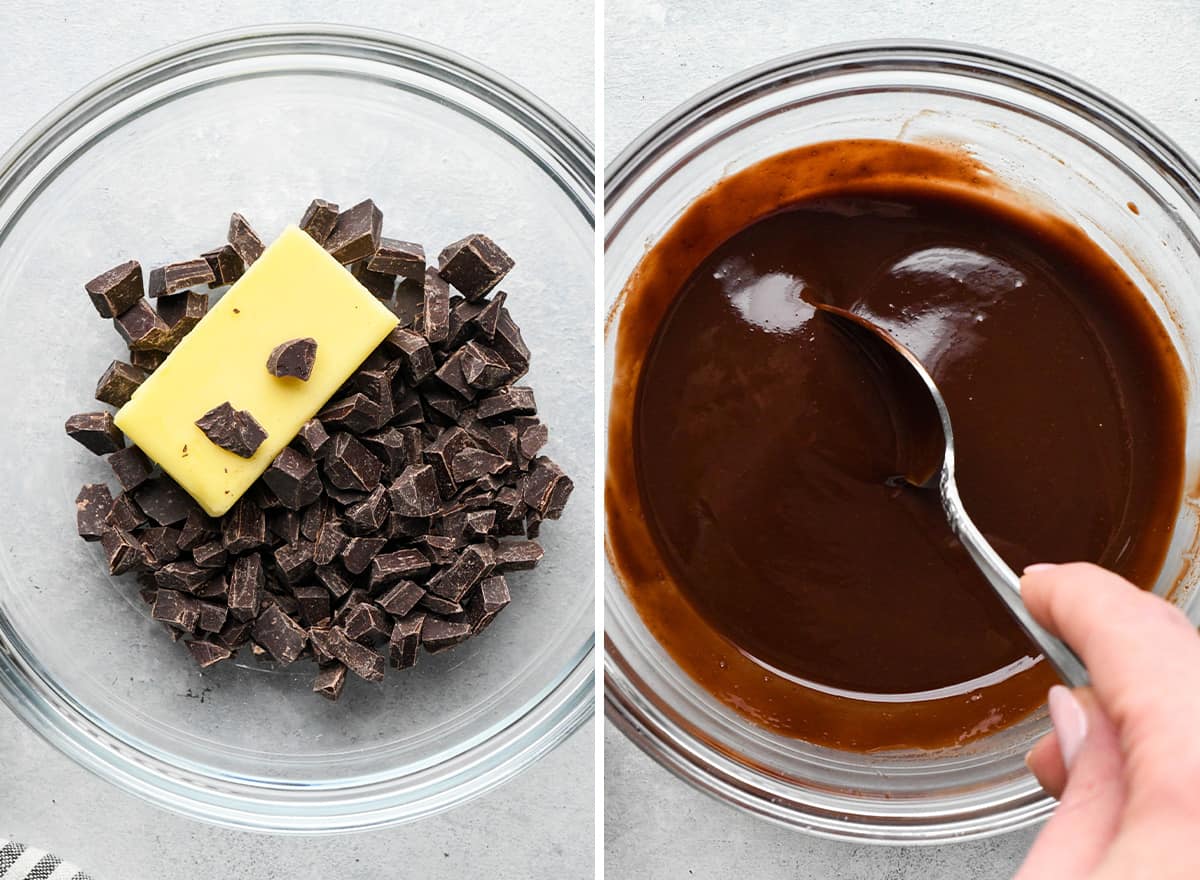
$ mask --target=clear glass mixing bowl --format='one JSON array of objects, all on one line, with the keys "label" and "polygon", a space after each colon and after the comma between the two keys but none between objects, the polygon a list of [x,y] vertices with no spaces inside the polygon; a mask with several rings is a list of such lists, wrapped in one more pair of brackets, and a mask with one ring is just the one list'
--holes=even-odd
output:
[{"label": "clear glass mixing bowl", "polygon": [[[615,342],[620,330],[623,287],[644,253],[694,199],[716,181],[770,155],[805,144],[847,138],[883,138],[963,146],[1011,187],[1078,223],[1127,271],[1167,326],[1187,373],[1187,493],[1179,511],[1174,539],[1156,588],[1200,622],[1197,498],[1192,494],[1200,472],[1200,304],[1195,281],[1200,274],[1200,170],[1174,144],[1128,109],[1072,78],[1029,61],[974,47],[942,44],[855,44],[783,58],[728,79],[680,107],[631,144],[606,171],[606,385],[611,399]],[[605,574],[607,713],[639,746],[666,767],[711,795],[761,816],[824,836],[874,842],[909,844],[981,837],[1024,826],[1045,817],[1054,806],[1022,764],[1025,752],[1049,727],[1044,711],[993,735],[938,752],[848,753],[782,737],[750,723],[696,685],[649,634],[610,566]]]},{"label": "clear glass mixing bowl", "polygon": [[[7,425],[0,463],[0,697],[39,733],[85,767],[146,799],[192,816],[235,827],[314,833],[385,825],[443,810],[500,783],[563,740],[592,712],[594,627],[593,153],[591,144],[540,100],[471,61],[418,41],[355,29],[261,28],[203,38],[134,63],[104,78],[55,110],[0,160],[0,407]],[[514,603],[485,635],[375,686],[353,680],[337,705],[310,693],[312,667],[275,672],[249,658],[202,673],[144,612],[131,582],[107,577],[99,548],[74,535],[74,497],[81,483],[109,478],[107,465],[65,436],[62,425],[69,413],[92,409],[95,378],[124,348],[109,322],[98,318],[81,287],[88,277],[130,256],[150,265],[199,253],[222,242],[231,210],[242,211],[265,237],[274,238],[316,195],[348,205],[372,196],[384,211],[387,234],[438,246],[474,231],[487,231],[516,257],[508,302],[534,354],[530,380],[552,434],[548,451],[576,479],[576,491],[563,519],[544,528],[545,563],[513,578]]]}]

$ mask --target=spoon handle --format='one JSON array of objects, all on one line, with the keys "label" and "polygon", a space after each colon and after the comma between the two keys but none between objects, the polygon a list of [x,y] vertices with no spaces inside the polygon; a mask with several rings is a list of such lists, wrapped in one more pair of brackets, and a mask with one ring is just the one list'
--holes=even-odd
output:
[{"label": "spoon handle", "polygon": [[942,490],[943,502],[951,528],[1018,623],[1040,649],[1064,683],[1071,687],[1082,687],[1090,684],[1090,678],[1082,661],[1067,645],[1036,622],[1025,606],[1021,595],[1019,578],[994,549],[967,515],[952,481],[943,481]]}]

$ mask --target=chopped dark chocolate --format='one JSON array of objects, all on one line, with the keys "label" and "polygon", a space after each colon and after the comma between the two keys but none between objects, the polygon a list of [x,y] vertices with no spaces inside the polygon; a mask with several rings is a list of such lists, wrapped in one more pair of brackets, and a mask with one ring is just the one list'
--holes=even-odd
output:
[{"label": "chopped dark chocolate", "polygon": [[216,275],[205,257],[177,262],[150,271],[147,295],[154,298],[176,293],[202,284],[206,285],[216,281]]},{"label": "chopped dark chocolate", "polygon": [[130,361],[132,365],[148,372],[152,372],[158,368],[165,360],[169,352],[154,350],[130,350]]},{"label": "chopped dark chocolate", "polygon": [[422,245],[390,238],[381,237],[376,250],[367,265],[371,271],[417,280],[422,280],[426,269],[425,251]]},{"label": "chopped dark chocolate", "polygon": [[129,494],[122,492],[114,500],[108,514],[105,519],[106,524],[113,527],[131,531],[136,529],[147,521],[147,517]]},{"label": "chopped dark chocolate", "polygon": [[335,626],[327,630],[312,628],[309,633],[315,647],[326,655],[343,663],[351,672],[368,681],[375,682],[382,681],[386,662],[384,657],[373,650],[350,639],[340,627]]},{"label": "chopped dark chocolate", "polygon": [[504,416],[535,415],[537,410],[532,389],[524,386],[515,386],[502,389],[480,400],[477,411],[479,417],[484,419]]},{"label": "chopped dark chocolate", "polygon": [[370,645],[386,639],[390,633],[387,618],[383,611],[370,602],[363,602],[355,605],[347,611],[341,624],[347,636],[354,641]]},{"label": "chopped dark chocolate", "polygon": [[214,634],[220,633],[228,620],[228,610],[224,604],[207,601],[198,602],[199,614],[198,628],[203,631]]},{"label": "chopped dark chocolate", "polygon": [[206,669],[220,662],[229,659],[233,653],[227,648],[206,640],[190,640],[185,643],[196,664],[202,669]]},{"label": "chopped dark chocolate", "polygon": [[331,448],[324,462],[324,471],[332,484],[340,489],[368,492],[379,484],[382,471],[382,466],[379,460],[373,455],[352,435],[345,433],[339,433],[333,439]]},{"label": "chopped dark chocolate", "polygon": [[470,437],[462,428],[454,427],[443,432],[431,443],[426,446],[423,452],[423,461],[433,468],[437,485],[442,495],[448,497],[456,491],[457,485],[452,473],[452,463],[455,457],[473,445]]},{"label": "chopped dark chocolate", "polygon": [[339,210],[337,204],[321,199],[314,199],[306,209],[300,220],[299,227],[319,244],[324,245],[334,227],[338,217]]},{"label": "chopped dark chocolate", "polygon": [[485,544],[467,546],[453,565],[439,573],[441,576],[436,583],[431,579],[428,585],[429,592],[439,597],[457,602],[477,583],[491,571],[494,563],[491,549]]},{"label": "chopped dark chocolate", "polygon": [[267,433],[249,411],[235,409],[227,400],[198,419],[194,422],[214,444],[244,458],[250,458],[266,438]]},{"label": "chopped dark chocolate", "polygon": [[86,541],[93,542],[101,539],[106,529],[106,520],[113,505],[113,498],[107,485],[100,483],[90,483],[83,486],[80,490],[75,501],[76,506],[77,532]]},{"label": "chopped dark chocolate", "polygon": [[306,422],[300,429],[297,435],[297,441],[303,451],[315,459],[323,457],[330,439],[326,429],[318,419],[314,418]]},{"label": "chopped dark chocolate", "polygon": [[210,282],[209,287],[214,288],[234,284],[244,273],[245,265],[242,259],[230,244],[226,244],[219,248],[201,254],[207,262],[214,275],[214,281]]},{"label": "chopped dark chocolate", "polygon": [[439,343],[447,339],[449,331],[450,295],[448,286],[432,267],[426,270],[423,306],[421,317],[421,333],[430,343]]},{"label": "chopped dark chocolate", "polygon": [[377,599],[376,603],[388,613],[395,617],[403,617],[412,611],[426,592],[420,585],[411,580],[401,580],[393,585]]},{"label": "chopped dark chocolate", "polygon": [[113,422],[112,414],[107,412],[73,414],[64,424],[67,435],[99,456],[111,453],[124,448],[124,438]]},{"label": "chopped dark chocolate", "polygon": [[385,481],[391,481],[403,470],[408,461],[406,440],[400,429],[389,427],[379,433],[362,436],[361,441],[381,462],[384,467],[380,478]]},{"label": "chopped dark chocolate", "polygon": [[346,509],[345,516],[348,527],[356,534],[362,535],[376,532],[386,524],[389,511],[387,491],[381,483],[364,499]]},{"label": "chopped dark chocolate", "polygon": [[346,595],[351,589],[351,580],[348,574],[337,564],[318,566],[315,573],[316,577],[325,587],[334,598],[340,598]]},{"label": "chopped dark chocolate", "polygon": [[196,504],[187,493],[172,479],[164,474],[146,481],[134,492],[133,496],[141,510],[158,525],[173,525],[183,522],[191,511],[196,510]]},{"label": "chopped dark chocolate", "polygon": [[140,449],[131,445],[113,453],[107,458],[113,472],[122,488],[127,492],[131,492],[146,481],[153,471],[154,466]]},{"label": "chopped dark chocolate", "polygon": [[140,299],[117,317],[113,319],[114,325],[131,350],[141,350],[150,349],[161,350],[170,345],[171,331],[152,306],[144,299]]},{"label": "chopped dark chocolate", "polygon": [[446,536],[426,534],[418,539],[424,547],[424,551],[434,565],[452,565],[459,555],[455,552],[460,547],[455,538]]},{"label": "chopped dark chocolate", "polygon": [[428,465],[409,465],[389,487],[389,497],[393,511],[403,517],[421,517],[430,516],[436,513],[441,504],[437,478],[432,467]]},{"label": "chopped dark chocolate", "polygon": [[141,266],[135,259],[121,264],[95,277],[85,285],[85,289],[101,317],[114,318],[120,315],[131,307],[144,296],[143,278]]},{"label": "chopped dark chocolate", "polygon": [[229,244],[248,268],[260,257],[265,249],[262,239],[257,235],[243,215],[235,211],[231,216],[227,237]]},{"label": "chopped dark chocolate", "polygon": [[470,341],[460,349],[461,357],[461,372],[467,383],[475,389],[490,390],[498,388],[511,377],[511,370],[505,361],[493,350],[475,341]]},{"label": "chopped dark chocolate", "polygon": [[477,448],[466,448],[456,454],[451,464],[451,475],[455,483],[462,484],[476,480],[483,476],[497,473],[508,465],[508,461],[502,457]]},{"label": "chopped dark chocolate", "polygon": [[193,506],[188,512],[180,531],[179,546],[181,550],[193,550],[217,534],[217,523]]},{"label": "chopped dark chocolate", "polygon": [[324,523],[318,531],[313,550],[313,560],[315,564],[322,566],[328,565],[333,562],[345,547],[349,539],[340,522],[332,519]]},{"label": "chopped dark chocolate", "polygon": [[137,534],[142,546],[145,564],[149,569],[158,569],[178,559],[181,554],[178,544],[179,529],[167,526],[156,526],[145,529]]},{"label": "chopped dark chocolate", "polygon": [[160,297],[158,301],[158,315],[171,330],[173,340],[176,343],[193,330],[207,313],[209,305],[209,294],[193,291]]},{"label": "chopped dark chocolate", "polygon": [[399,428],[413,427],[423,424],[426,416],[421,397],[414,391],[410,389],[405,389],[402,394],[395,397],[393,406],[394,412],[390,423]]},{"label": "chopped dark chocolate", "polygon": [[121,528],[112,527],[104,530],[101,537],[101,541],[106,557],[110,575],[120,575],[132,570],[143,561],[143,553],[141,544],[133,534]]},{"label": "chopped dark chocolate", "polygon": [[497,575],[483,580],[478,590],[465,603],[466,622],[471,626],[472,634],[477,634],[487,627],[494,619],[511,601],[511,596],[505,577]]},{"label": "chopped dark chocolate", "polygon": [[428,617],[421,629],[421,642],[426,651],[432,654],[449,649],[465,641],[471,634],[471,626],[468,622],[452,621],[437,617]]},{"label": "chopped dark chocolate", "polygon": [[358,435],[376,428],[380,412],[379,404],[362,393],[356,393],[327,404],[317,416],[327,428],[340,431],[348,431]]},{"label": "chopped dark chocolate", "polygon": [[314,680],[313,692],[335,703],[339,699],[344,688],[348,668],[343,664],[339,662],[320,670]]},{"label": "chopped dark chocolate", "polygon": [[218,635],[214,637],[214,641],[231,650],[235,650],[248,642],[250,638],[253,621],[239,621],[235,619],[229,619]]},{"label": "chopped dark chocolate", "polygon": [[532,460],[544,446],[548,440],[548,427],[540,422],[535,421],[519,429],[518,452],[524,459]]},{"label": "chopped dark chocolate", "polygon": [[506,301],[507,295],[504,291],[499,291],[490,299],[485,302],[480,310],[471,320],[480,335],[485,339],[490,342],[494,339],[501,311]]},{"label": "chopped dark chocolate", "polygon": [[266,519],[264,512],[248,498],[242,497],[221,520],[222,542],[230,554],[239,555],[267,544]]},{"label": "chopped dark chocolate", "polygon": [[374,590],[400,580],[423,574],[430,570],[430,561],[420,550],[409,548],[375,556],[370,565],[370,587]]},{"label": "chopped dark chocolate", "polygon": [[404,278],[400,279],[395,292],[392,309],[399,321],[399,326],[403,328],[415,328],[423,313],[424,305],[424,278],[422,269],[422,276],[416,279]]},{"label": "chopped dark chocolate", "polygon": [[289,585],[294,585],[307,578],[314,571],[313,550],[313,544],[306,541],[302,541],[295,544],[285,545],[276,549],[273,555],[275,563],[284,582]]},{"label": "chopped dark chocolate", "polygon": [[249,621],[257,616],[265,583],[265,577],[259,553],[252,553],[235,559],[230,575],[227,604],[231,615],[236,619],[242,621]]},{"label": "chopped dark chocolate", "polygon": [[151,613],[153,619],[167,624],[181,631],[188,633],[193,632],[198,626],[200,615],[199,602],[192,597],[171,589],[159,589],[156,594]]},{"label": "chopped dark chocolate", "polygon": [[464,531],[472,537],[482,537],[490,533],[494,530],[496,522],[496,511],[492,509],[469,511],[465,516]]},{"label": "chopped dark chocolate", "polygon": [[321,497],[306,508],[302,514],[300,530],[303,535],[310,540],[316,541],[320,531],[327,522],[336,517],[333,507],[327,498]]},{"label": "chopped dark chocolate", "polygon": [[367,291],[390,307],[391,301],[394,295],[397,280],[395,275],[371,270],[365,261],[361,261],[353,265],[352,274]]},{"label": "chopped dark chocolate", "polygon": [[352,574],[359,575],[368,569],[386,544],[388,539],[378,537],[356,537],[349,539],[342,553],[342,559],[346,569]]},{"label": "chopped dark chocolate", "polygon": [[521,541],[502,542],[494,550],[494,558],[496,570],[501,571],[527,570],[536,567],[543,555],[543,549],[536,541]]},{"label": "chopped dark chocolate", "polygon": [[282,665],[286,666],[298,659],[308,642],[308,633],[276,605],[271,605],[263,610],[258,616],[253,626],[253,637],[256,642],[268,651],[273,658]]},{"label": "chopped dark chocolate", "polygon": [[458,349],[445,360],[435,373],[438,378],[461,397],[468,401],[474,400],[477,395],[477,390],[467,382],[463,369],[465,357],[464,349]]},{"label": "chopped dark chocolate", "polygon": [[293,377],[306,382],[312,374],[317,352],[317,344],[314,339],[307,337],[288,340],[278,345],[272,352],[267,361],[267,370],[276,377]]},{"label": "chopped dark chocolate", "polygon": [[263,474],[262,480],[271,489],[286,508],[293,510],[300,510],[315,501],[320,495],[323,489],[316,463],[313,459],[289,447],[285,447]]},{"label": "chopped dark chocolate", "polygon": [[97,400],[119,408],[125,404],[149,374],[143,369],[115,359],[102,375],[96,387],[95,396]]},{"label": "chopped dark chocolate", "polygon": [[391,664],[394,668],[401,669],[411,668],[417,661],[423,626],[428,616],[424,613],[417,613],[396,621],[389,640],[390,656]]},{"label": "chopped dark chocolate", "polygon": [[308,626],[314,626],[329,620],[331,616],[331,608],[330,593],[324,586],[301,586],[293,588],[292,593],[298,603],[300,619]]},{"label": "chopped dark chocolate", "polygon": [[573,482],[555,462],[543,456],[535,459],[532,470],[520,480],[520,487],[525,503],[545,518],[556,519],[560,516],[573,489]]},{"label": "chopped dark chocolate", "polygon": [[195,563],[202,568],[216,569],[225,567],[228,559],[228,552],[222,542],[217,540],[212,540],[195,548],[192,552]]},{"label": "chopped dark chocolate", "polygon": [[176,561],[165,565],[155,573],[155,581],[160,588],[191,593],[195,593],[205,586],[213,576],[212,570],[201,567],[193,562],[187,561]]},{"label": "chopped dark chocolate", "polygon": [[372,200],[368,199],[340,213],[337,217],[333,227],[323,245],[339,263],[348,264],[370,257],[376,250],[381,239],[382,214]]},{"label": "chopped dark chocolate", "polygon": [[439,253],[439,275],[452,285],[469,300],[479,299],[492,290],[514,265],[514,261],[486,235],[474,234],[449,245]]},{"label": "chopped dark chocolate", "polygon": [[493,349],[502,357],[509,366],[513,374],[512,381],[516,381],[528,371],[530,360],[530,351],[524,342],[519,329],[506,308],[501,308],[494,336],[490,341]]}]

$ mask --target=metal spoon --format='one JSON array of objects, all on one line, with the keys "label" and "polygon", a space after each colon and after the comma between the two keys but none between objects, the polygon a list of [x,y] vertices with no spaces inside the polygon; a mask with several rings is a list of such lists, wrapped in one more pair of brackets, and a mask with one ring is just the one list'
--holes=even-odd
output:
[{"label": "metal spoon", "polygon": [[919,488],[939,487],[943,508],[952,530],[1017,622],[1040,649],[1063,681],[1073,687],[1088,685],[1089,676],[1081,660],[1066,644],[1039,625],[1031,616],[1022,600],[1019,578],[994,549],[971,520],[963,506],[955,480],[955,451],[951,421],[945,401],[935,382],[914,354],[886,330],[858,314],[825,303],[811,302],[817,309],[839,320],[841,326],[858,329],[855,337],[877,341],[865,350],[874,357],[884,353],[886,360],[877,364],[893,386],[889,405],[903,404],[903,423],[911,430],[898,432],[909,467],[904,480]]}]

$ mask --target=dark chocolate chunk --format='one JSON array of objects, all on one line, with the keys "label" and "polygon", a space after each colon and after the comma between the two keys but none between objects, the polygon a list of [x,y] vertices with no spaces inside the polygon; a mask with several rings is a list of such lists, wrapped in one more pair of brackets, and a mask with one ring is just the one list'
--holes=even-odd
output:
[{"label": "dark chocolate chunk", "polygon": [[76,498],[77,532],[86,541],[93,542],[101,539],[106,529],[106,520],[113,506],[113,498],[107,485],[100,483],[92,483],[83,485]]},{"label": "dark chocolate chunk", "polygon": [[395,668],[400,669],[411,668],[417,662],[418,652],[421,640],[421,634],[427,615],[423,613],[417,613],[396,621],[389,641],[391,665]]},{"label": "dark chocolate chunk", "polygon": [[379,484],[383,465],[352,434],[340,433],[333,438],[331,449],[324,463],[325,474],[333,485],[342,489],[369,492]]},{"label": "dark chocolate chunk", "polygon": [[430,653],[437,653],[453,647],[465,641],[471,634],[471,626],[468,622],[452,621],[437,617],[428,617],[421,629],[421,642],[426,651]]},{"label": "dark chocolate chunk", "polygon": [[437,479],[433,469],[428,465],[409,465],[389,487],[389,497],[393,511],[403,517],[421,517],[430,516],[436,513],[441,503]]},{"label": "dark chocolate chunk", "polygon": [[201,669],[206,669],[220,662],[229,659],[233,653],[227,648],[206,640],[190,640],[185,643],[193,659]]},{"label": "dark chocolate chunk", "polygon": [[251,634],[253,621],[239,621],[235,619],[229,619],[218,635],[214,637],[214,641],[231,650],[235,650],[249,641]]},{"label": "dark chocolate chunk", "polygon": [[383,468],[381,479],[388,481],[393,480],[404,468],[408,461],[406,439],[399,428],[389,427],[379,433],[363,436],[360,441],[381,461]]},{"label": "dark chocolate chunk", "polygon": [[494,530],[496,522],[496,512],[493,508],[468,512],[465,516],[464,531],[472,537],[482,537],[490,533]]},{"label": "dark chocolate chunk", "polygon": [[493,566],[492,550],[485,544],[469,545],[464,549],[456,562],[450,568],[442,570],[436,584],[432,578],[428,585],[429,592],[439,597],[457,602],[477,583],[490,572]]},{"label": "dark chocolate chunk", "polygon": [[[419,603],[422,608],[445,617],[452,617],[462,614],[466,609],[458,602],[440,597],[431,592],[427,592],[422,598]],[[432,578],[427,586],[431,586],[437,582],[444,576],[441,571]]]},{"label": "dark chocolate chunk", "polygon": [[543,555],[543,548],[536,541],[513,541],[500,543],[493,552],[496,569],[500,571],[528,570],[534,568],[540,561]]},{"label": "dark chocolate chunk", "polygon": [[337,564],[331,565],[318,566],[315,573],[317,578],[325,587],[334,598],[340,598],[348,593],[351,588],[351,582],[349,577]]},{"label": "dark chocolate chunk", "polygon": [[548,439],[549,434],[547,426],[539,422],[534,422],[524,426],[520,430],[518,444],[519,455],[528,460],[532,460],[544,446]]},{"label": "dark chocolate chunk", "polygon": [[402,617],[410,613],[425,594],[425,590],[416,582],[409,580],[402,580],[393,585],[376,600],[377,604],[388,613],[396,617]]},{"label": "dark chocolate chunk", "polygon": [[318,414],[318,418],[329,428],[360,434],[376,428],[380,412],[379,404],[362,393],[356,393],[330,403]]},{"label": "dark chocolate chunk", "polygon": [[132,531],[147,521],[147,517],[134,501],[132,496],[126,493],[121,493],[115,498],[105,521],[107,525],[114,527]]},{"label": "dark chocolate chunk", "polygon": [[507,460],[500,456],[477,448],[466,448],[456,454],[451,464],[451,475],[455,483],[462,484],[476,480],[483,476],[496,473],[508,465]]},{"label": "dark chocolate chunk", "polygon": [[201,254],[207,262],[214,275],[214,281],[209,283],[210,288],[234,284],[244,273],[245,265],[242,259],[230,244],[226,244],[219,248]]},{"label": "dark chocolate chunk", "polygon": [[221,520],[222,542],[231,554],[238,555],[263,546],[267,543],[266,520],[264,512],[248,498],[242,497]]},{"label": "dark chocolate chunk", "polygon": [[400,580],[423,574],[430,570],[430,563],[427,557],[417,549],[408,548],[375,556],[371,564],[370,585],[373,590]]},{"label": "dark chocolate chunk", "polygon": [[573,482],[556,463],[545,457],[539,457],[534,462],[532,470],[519,481],[523,499],[528,506],[538,512],[543,518],[556,519],[560,516],[573,489]]},{"label": "dark chocolate chunk", "polygon": [[143,561],[143,553],[141,545],[137,538],[129,532],[120,528],[111,527],[104,530],[101,537],[101,541],[106,557],[110,574],[115,575],[121,575],[137,567]]},{"label": "dark chocolate chunk", "polygon": [[425,281],[423,307],[421,315],[421,333],[430,343],[439,343],[447,339],[449,331],[450,297],[449,289],[446,283],[431,266],[426,272]]},{"label": "dark chocolate chunk", "polygon": [[320,421],[315,418],[305,423],[297,434],[297,442],[304,451],[315,459],[321,458],[327,449],[330,438],[325,428]]},{"label": "dark chocolate chunk", "polygon": [[472,318],[471,322],[483,338],[490,342],[494,339],[501,311],[508,295],[503,291],[499,291],[491,299],[483,303],[477,314]]},{"label": "dark chocolate chunk", "polygon": [[448,497],[456,491],[457,485],[452,473],[452,463],[455,457],[473,445],[470,437],[463,429],[455,427],[444,431],[431,443],[426,446],[422,456],[425,463],[433,468],[437,485],[442,495]]},{"label": "dark chocolate chunk", "polygon": [[191,291],[161,297],[158,301],[158,315],[171,330],[173,340],[175,344],[194,329],[207,313],[209,304],[208,294]]},{"label": "dark chocolate chunk", "polygon": [[147,294],[152,298],[173,294],[202,284],[206,285],[216,281],[216,276],[205,257],[176,262],[152,270],[149,277]]},{"label": "dark chocolate chunk", "polygon": [[477,634],[487,627],[492,621],[511,601],[511,597],[507,582],[503,576],[496,575],[483,580],[478,591],[472,594],[465,604],[465,619],[471,626],[472,634]]},{"label": "dark chocolate chunk", "polygon": [[313,550],[313,544],[303,541],[298,543],[280,547],[275,550],[273,556],[280,575],[287,584],[294,585],[307,578],[314,571]]},{"label": "dark chocolate chunk", "polygon": [[128,446],[111,454],[108,459],[110,466],[120,485],[126,492],[131,492],[146,481],[152,473],[154,466],[141,450],[134,446]]},{"label": "dark chocolate chunk", "polygon": [[353,490],[342,489],[336,486],[326,478],[323,482],[325,491],[330,500],[339,506],[344,508],[355,504],[365,499],[368,493],[358,490]]},{"label": "dark chocolate chunk", "polygon": [[258,616],[253,626],[253,638],[260,645],[280,664],[286,666],[298,659],[308,641],[308,633],[276,605],[271,605],[263,610]]},{"label": "dark chocolate chunk", "polygon": [[352,269],[353,276],[375,297],[390,307],[391,301],[394,294],[397,280],[395,275],[376,271],[369,268],[366,262],[358,262]]},{"label": "dark chocolate chunk", "polygon": [[360,535],[376,532],[385,525],[389,511],[387,491],[381,483],[371,493],[367,498],[347,508],[345,512],[346,521],[351,530]]},{"label": "dark chocolate chunk", "polygon": [[272,352],[267,361],[267,370],[276,377],[294,377],[306,382],[311,375],[317,352],[317,342],[311,338],[298,338],[281,343]]},{"label": "dark chocolate chunk", "polygon": [[394,411],[390,422],[398,428],[413,427],[422,424],[425,420],[425,411],[423,407],[421,397],[414,391],[410,389],[405,389],[402,394],[395,397],[393,405]]},{"label": "dark chocolate chunk", "polygon": [[67,435],[99,456],[112,453],[125,447],[122,433],[114,426],[112,414],[107,412],[73,414],[64,424]]},{"label": "dark chocolate chunk", "polygon": [[229,578],[228,598],[227,602],[230,613],[236,620],[249,621],[257,616],[261,601],[265,583],[265,577],[259,553],[252,553],[235,559]]},{"label": "dark chocolate chunk", "polygon": [[213,575],[212,570],[201,567],[193,562],[187,561],[176,561],[165,565],[155,573],[155,581],[160,588],[191,593],[195,593],[207,584]]},{"label": "dark chocolate chunk", "polygon": [[378,607],[368,602],[356,604],[347,611],[341,624],[347,636],[353,640],[361,643],[370,645],[387,638],[389,634],[389,629],[386,616]]},{"label": "dark chocolate chunk", "polygon": [[114,318],[120,315],[142,299],[144,294],[142,269],[138,261],[132,260],[121,264],[95,277],[85,285],[85,289],[101,317]]},{"label": "dark chocolate chunk", "polygon": [[386,538],[376,537],[355,537],[349,539],[342,553],[343,564],[350,573],[356,575],[366,571],[373,561],[383,549],[387,542]]},{"label": "dark chocolate chunk", "polygon": [[183,522],[191,511],[197,507],[191,497],[174,480],[164,474],[146,481],[134,492],[133,496],[141,510],[158,525],[173,525]]},{"label": "dark chocolate chunk", "polygon": [[263,474],[262,480],[271,489],[286,508],[293,510],[300,510],[315,501],[320,495],[323,489],[316,463],[313,459],[289,447],[285,447]]},{"label": "dark chocolate chunk", "polygon": [[96,387],[95,396],[97,400],[119,408],[129,400],[133,393],[149,375],[147,371],[115,359],[102,375]]},{"label": "dark chocolate chunk", "polygon": [[314,199],[306,209],[298,226],[319,244],[324,245],[335,225],[339,212],[337,204],[321,199]]},{"label": "dark chocolate chunk", "polygon": [[352,672],[365,680],[375,682],[382,681],[384,676],[385,658],[373,650],[350,639],[340,627],[335,626],[327,630],[315,628],[309,630],[314,645],[320,652],[341,662]]},{"label": "dark chocolate chunk", "polygon": [[113,320],[114,325],[131,350],[144,350],[149,349],[162,350],[170,345],[171,331],[152,306],[145,299],[140,299]]},{"label": "dark chocolate chunk", "polygon": [[199,611],[198,628],[203,631],[214,634],[220,633],[228,620],[228,610],[225,605],[214,602],[202,601],[198,603]]},{"label": "dark chocolate chunk", "polygon": [[449,356],[441,366],[436,370],[435,374],[439,379],[463,398],[469,401],[474,399],[477,394],[477,390],[467,382],[463,369],[466,356],[463,349],[459,349]]},{"label": "dark chocolate chunk", "polygon": [[455,551],[459,548],[458,542],[452,537],[428,534],[419,537],[419,542],[425,547],[424,551],[432,563],[436,565],[452,565],[457,559],[458,555]]},{"label": "dark chocolate chunk", "polygon": [[403,328],[415,328],[423,313],[424,305],[424,279],[423,275],[417,279],[401,278],[395,292],[392,308],[399,321],[399,326]]},{"label": "dark chocolate chunk", "polygon": [[294,543],[300,540],[301,514],[296,511],[283,509],[272,511],[267,514],[268,532],[270,536],[274,536],[280,543]]},{"label": "dark chocolate chunk", "polygon": [[227,237],[228,242],[247,267],[257,260],[261,256],[265,249],[263,242],[240,213],[234,212],[231,216]]},{"label": "dark chocolate chunk", "polygon": [[373,271],[411,279],[422,280],[426,269],[425,251],[423,245],[384,237],[380,239],[378,246],[366,267]]},{"label": "dark chocolate chunk", "polygon": [[141,531],[137,536],[141,542],[146,566],[151,569],[158,569],[178,559],[181,553],[178,545],[179,529],[166,526],[156,526]]},{"label": "dark chocolate chunk", "polygon": [[331,519],[324,523],[317,533],[317,537],[314,543],[313,560],[317,565],[325,566],[333,562],[345,547],[349,539],[339,521]]},{"label": "dark chocolate chunk", "polygon": [[155,350],[130,350],[130,361],[133,366],[151,372],[157,369],[165,360],[168,355],[167,352]]},{"label": "dark chocolate chunk", "polygon": [[217,540],[213,540],[196,547],[192,552],[194,561],[198,566],[209,569],[224,568],[228,559],[228,552],[222,542]]},{"label": "dark chocolate chunk", "polygon": [[479,299],[492,290],[514,265],[514,261],[486,235],[474,234],[451,244],[444,248],[439,255],[439,274],[469,300]]},{"label": "dark chocolate chunk", "polygon": [[188,511],[181,529],[178,543],[181,550],[193,550],[217,534],[217,525],[215,521],[208,517],[195,507]]},{"label": "dark chocolate chunk", "polygon": [[381,236],[382,214],[372,200],[368,199],[340,213],[324,244],[325,249],[339,262],[345,265],[371,256],[377,249]]},{"label": "dark chocolate chunk", "polygon": [[347,672],[347,667],[339,662],[319,671],[314,680],[312,691],[331,701],[335,702],[339,699],[344,688]]},{"label": "dark chocolate chunk", "polygon": [[493,350],[475,341],[470,341],[461,348],[461,372],[467,383],[474,388],[484,390],[496,389],[511,377],[511,371],[505,361]]},{"label": "dark chocolate chunk", "polygon": [[298,604],[300,619],[308,626],[314,626],[329,620],[331,616],[331,604],[329,591],[324,586],[296,586],[292,592]]},{"label": "dark chocolate chunk", "polygon": [[484,419],[502,416],[535,415],[537,411],[532,389],[524,386],[516,386],[502,389],[480,400],[477,411],[479,417]]},{"label": "dark chocolate chunk", "polygon": [[159,589],[156,594],[151,613],[153,619],[167,624],[174,628],[187,633],[193,632],[198,626],[200,616],[199,601],[173,589]]},{"label": "dark chocolate chunk", "polygon": [[227,400],[196,420],[196,424],[214,444],[244,458],[250,458],[266,438],[267,433],[249,411],[235,409]]},{"label": "dark chocolate chunk", "polygon": [[507,309],[501,308],[493,338],[490,340],[492,348],[505,360],[513,374],[512,381],[516,381],[528,371],[530,360],[530,351],[524,342],[519,329],[511,317]]},{"label": "dark chocolate chunk", "polygon": [[335,518],[335,512],[329,500],[323,497],[318,499],[303,511],[300,529],[302,535],[312,541],[316,541],[323,526],[330,520]]}]

